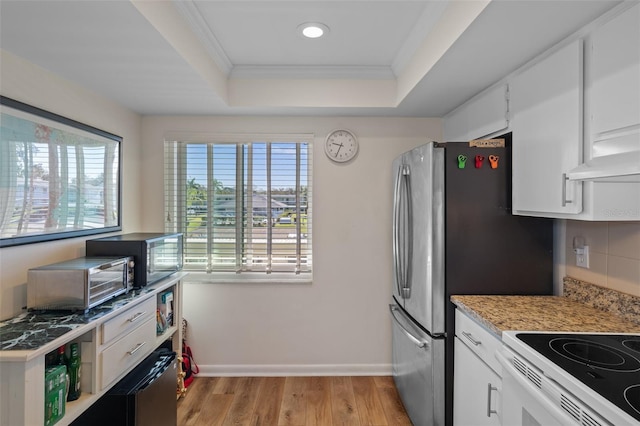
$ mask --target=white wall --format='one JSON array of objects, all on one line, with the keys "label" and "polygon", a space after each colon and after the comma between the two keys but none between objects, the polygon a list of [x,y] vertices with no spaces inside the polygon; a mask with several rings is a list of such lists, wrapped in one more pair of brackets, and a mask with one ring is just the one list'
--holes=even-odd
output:
[{"label": "white wall", "polygon": [[[123,137],[123,230],[130,233],[137,230],[141,227],[140,172],[137,166],[140,158],[140,138],[141,120],[140,116],[116,104],[60,78],[53,74],[0,49],[0,94],[92,126]],[[83,256],[85,238],[74,238],[50,242],[25,245],[0,249],[0,319],[5,319],[20,313],[20,308],[26,305],[26,286],[27,270],[32,267]]]},{"label": "white wall", "polygon": [[[184,314],[189,322],[188,339],[204,374],[273,374],[390,373],[391,353],[391,333],[388,309],[391,291],[391,222],[392,186],[391,163],[394,156],[431,139],[441,140],[441,123],[439,119],[261,117],[145,117],[143,121],[143,195],[145,212],[144,231],[162,230],[163,224],[163,207],[162,174],[164,133],[176,131],[235,133],[312,133],[316,135],[313,152],[314,264],[314,281],[310,285],[206,284],[186,283],[184,294]],[[323,153],[324,138],[330,130],[343,127],[353,130],[359,138],[360,152],[355,161],[346,165],[335,165]]]},{"label": "white wall", "polygon": [[[577,279],[625,293],[640,296],[640,222],[598,222],[566,221],[566,275]],[[573,249],[573,237],[583,237],[590,250],[589,269],[576,266],[576,255]]]}]

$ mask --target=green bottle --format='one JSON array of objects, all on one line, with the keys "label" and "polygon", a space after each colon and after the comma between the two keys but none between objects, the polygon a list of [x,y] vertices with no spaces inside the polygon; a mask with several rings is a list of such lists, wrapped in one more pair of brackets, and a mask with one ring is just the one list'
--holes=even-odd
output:
[{"label": "green bottle", "polygon": [[70,357],[67,364],[69,376],[69,392],[67,397],[67,401],[72,401],[76,400],[80,397],[81,391],[80,387],[81,385],[81,362],[78,343],[72,343],[70,347]]}]

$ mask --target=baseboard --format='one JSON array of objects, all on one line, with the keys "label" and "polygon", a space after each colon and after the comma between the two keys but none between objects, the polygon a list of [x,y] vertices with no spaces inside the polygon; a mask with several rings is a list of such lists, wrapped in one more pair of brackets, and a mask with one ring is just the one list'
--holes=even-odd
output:
[{"label": "baseboard", "polygon": [[391,364],[341,364],[337,365],[321,364],[319,365],[199,365],[200,371],[198,376],[205,377],[220,377],[225,376],[230,377],[239,376],[246,377],[269,376],[273,377],[282,376],[388,376],[392,375],[392,368]]}]

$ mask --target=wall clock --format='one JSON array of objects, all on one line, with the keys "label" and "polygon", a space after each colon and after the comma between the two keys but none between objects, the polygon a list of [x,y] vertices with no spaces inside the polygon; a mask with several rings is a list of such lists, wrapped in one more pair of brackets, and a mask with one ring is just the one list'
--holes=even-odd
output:
[{"label": "wall clock", "polygon": [[332,161],[343,163],[349,161],[355,157],[358,152],[359,147],[357,139],[355,135],[351,131],[343,129],[338,129],[329,133],[326,139],[325,146],[325,153]]}]

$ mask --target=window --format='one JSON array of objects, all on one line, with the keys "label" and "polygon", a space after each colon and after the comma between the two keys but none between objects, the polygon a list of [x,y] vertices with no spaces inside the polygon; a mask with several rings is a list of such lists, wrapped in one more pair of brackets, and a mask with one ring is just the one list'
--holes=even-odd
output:
[{"label": "window", "polygon": [[310,279],[312,270],[311,233],[312,225],[311,186],[311,135],[264,136],[256,137],[235,135],[224,137],[215,137],[213,141],[189,141],[175,140],[165,142],[165,231],[184,233],[184,266],[186,270],[220,273],[228,272],[271,280],[286,275],[291,279]]}]

